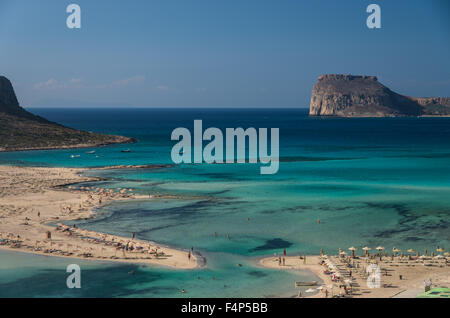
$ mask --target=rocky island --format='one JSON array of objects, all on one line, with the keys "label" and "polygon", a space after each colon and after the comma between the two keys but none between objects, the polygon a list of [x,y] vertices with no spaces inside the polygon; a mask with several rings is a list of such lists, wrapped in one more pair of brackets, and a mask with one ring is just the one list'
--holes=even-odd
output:
[{"label": "rocky island", "polygon": [[66,127],[30,113],[20,106],[11,83],[6,77],[0,76],[0,151],[36,150],[40,149],[71,148],[92,147],[118,143],[128,143],[136,141],[133,138],[95,133],[78,130]]},{"label": "rocky island", "polygon": [[320,76],[312,91],[310,107],[310,116],[354,117],[385,117],[408,116],[450,116],[450,97],[430,97],[418,98],[401,95],[392,91],[378,81],[377,77],[373,76],[363,76],[336,74],[326,74]]}]

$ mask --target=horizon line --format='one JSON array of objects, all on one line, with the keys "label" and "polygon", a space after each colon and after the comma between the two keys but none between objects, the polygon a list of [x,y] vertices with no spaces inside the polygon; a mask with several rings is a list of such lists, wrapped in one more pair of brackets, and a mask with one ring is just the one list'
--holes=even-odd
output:
[{"label": "horizon line", "polygon": [[299,106],[291,107],[278,107],[274,106],[266,107],[238,107],[234,106],[226,107],[220,107],[208,106],[204,107],[200,106],[187,107],[183,106],[33,106],[25,107],[21,106],[22,108],[27,109],[222,109],[220,110],[229,109],[303,109],[308,110],[310,106],[306,107],[297,107]]}]

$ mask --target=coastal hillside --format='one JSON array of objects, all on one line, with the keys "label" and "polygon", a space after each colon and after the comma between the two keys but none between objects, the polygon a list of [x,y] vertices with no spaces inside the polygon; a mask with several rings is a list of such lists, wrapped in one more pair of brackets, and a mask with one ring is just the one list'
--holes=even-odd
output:
[{"label": "coastal hillside", "polygon": [[66,127],[35,115],[27,111],[20,106],[11,83],[6,77],[0,76],[0,151],[32,150],[43,149],[66,148],[92,147],[118,143],[125,143],[134,142],[134,139],[120,136],[108,135],[82,131]]},{"label": "coastal hillside", "polygon": [[450,116],[450,98],[441,97],[419,98],[404,96],[394,92],[379,82],[376,76],[362,76],[335,74],[328,74],[320,76],[312,91],[310,107],[310,116],[360,117],[384,117],[407,116]]}]

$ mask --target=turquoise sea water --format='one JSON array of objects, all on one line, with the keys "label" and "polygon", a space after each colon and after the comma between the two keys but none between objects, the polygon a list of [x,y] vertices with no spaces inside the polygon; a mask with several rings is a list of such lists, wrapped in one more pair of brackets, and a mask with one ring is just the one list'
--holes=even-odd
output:
[{"label": "turquoise sea water", "polygon": [[[132,187],[142,194],[158,193],[176,195],[177,199],[157,199],[113,203],[100,209],[98,218],[79,224],[85,228],[129,236],[132,231],[139,237],[186,249],[193,247],[207,258],[207,267],[192,271],[177,271],[160,268],[83,262],[83,288],[77,292],[65,288],[65,267],[71,261],[37,256],[0,252],[0,296],[78,296],[95,297],[112,296],[173,297],[292,296],[299,292],[294,287],[294,281],[315,279],[311,273],[280,272],[257,267],[257,259],[262,256],[273,255],[287,248],[288,254],[318,254],[321,248],[336,255],[338,248],[384,245],[389,251],[394,246],[402,249],[431,250],[439,246],[449,247],[450,237],[450,118],[333,119],[308,118],[306,110],[222,110],[78,109],[64,110],[38,109],[33,111],[52,120],[77,128],[136,137],[140,143],[97,148],[95,155],[85,153],[91,149],[0,153],[0,164],[84,167],[124,164],[153,164],[170,163],[171,131],[178,127],[193,128],[193,119],[202,119],[204,127],[280,128],[280,169],[277,175],[259,175],[260,164],[209,165],[205,164],[172,166],[160,169],[135,169],[89,172],[109,179],[100,184],[105,187]],[[121,149],[130,149],[132,153],[120,153]],[[71,158],[71,154],[80,154],[80,158]],[[188,292],[180,295],[182,287]]]}]

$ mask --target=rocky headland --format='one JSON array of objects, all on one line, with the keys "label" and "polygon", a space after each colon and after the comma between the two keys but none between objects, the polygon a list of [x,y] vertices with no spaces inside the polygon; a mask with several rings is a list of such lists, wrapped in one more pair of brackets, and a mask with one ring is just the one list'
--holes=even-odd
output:
[{"label": "rocky headland", "polygon": [[29,112],[20,106],[11,83],[6,77],[0,75],[0,151],[36,150],[41,149],[52,149],[93,147],[119,143],[126,143],[135,142],[135,139],[126,137],[102,134],[72,129],[50,121]]}]

